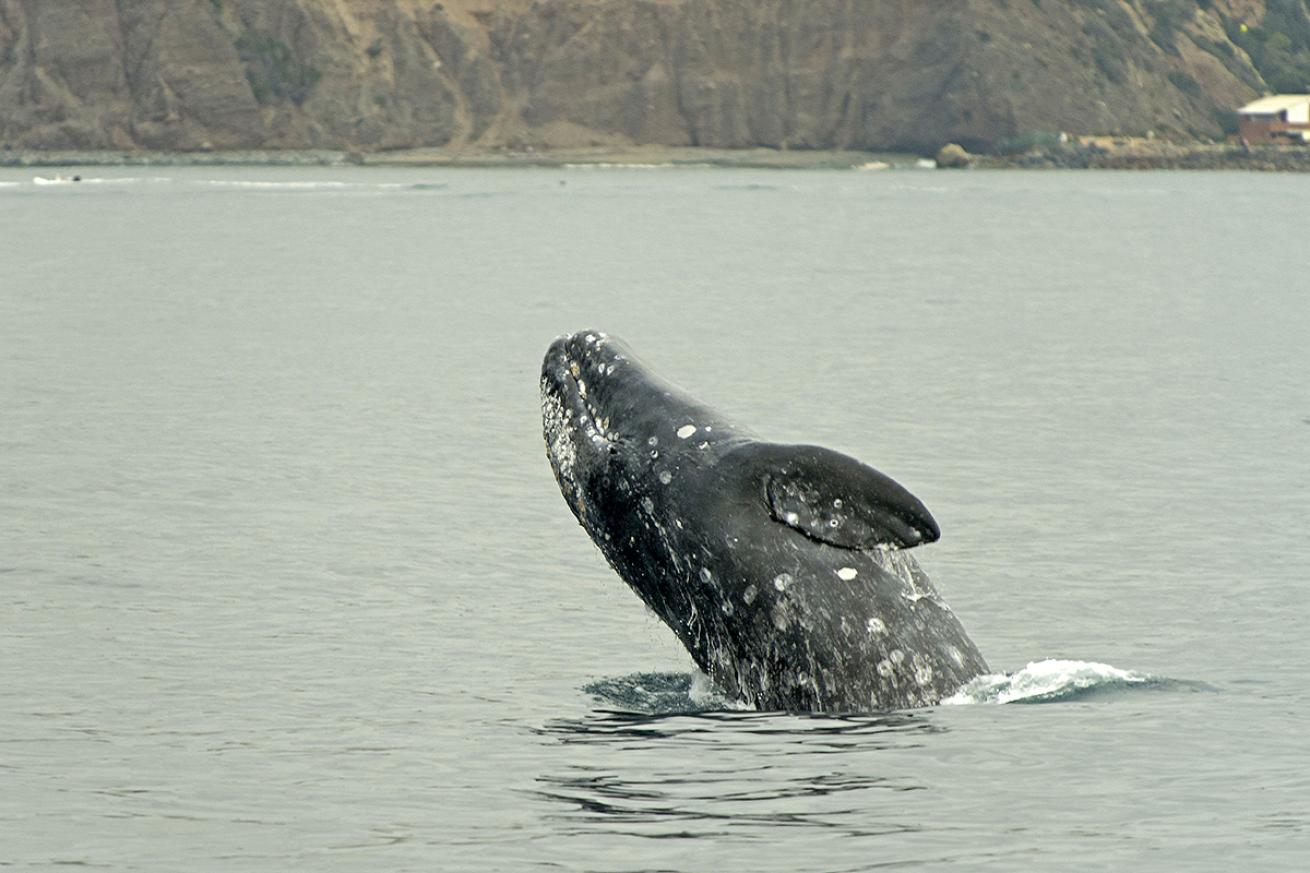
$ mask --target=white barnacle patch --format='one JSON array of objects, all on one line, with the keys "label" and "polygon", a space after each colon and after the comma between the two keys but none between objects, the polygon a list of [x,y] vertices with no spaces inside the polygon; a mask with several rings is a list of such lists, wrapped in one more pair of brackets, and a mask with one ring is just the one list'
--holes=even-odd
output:
[{"label": "white barnacle patch", "polygon": [[899,666],[904,660],[905,656],[903,651],[899,649],[895,649],[890,652],[889,657],[892,663]]},{"label": "white barnacle patch", "polygon": [[569,366],[569,371],[573,378],[576,379],[580,376],[580,365],[575,361],[570,361]]},{"label": "white barnacle patch", "polygon": [[773,584],[776,589],[781,592],[786,591],[794,580],[793,576],[789,573],[783,572],[774,577]]},{"label": "white barnacle patch", "polygon": [[894,671],[892,663],[886,659],[882,659],[876,666],[877,671],[880,676],[885,677],[891,676]]},{"label": "white barnacle patch", "polygon": [[699,571],[699,575],[702,581],[703,582],[709,584],[713,582],[713,573],[707,568],[702,567]]},{"label": "white barnacle patch", "polygon": [[925,662],[921,662],[916,657],[914,672],[916,682],[921,686],[930,685],[934,677],[934,672],[932,666]]},{"label": "white barnacle patch", "polygon": [[844,581],[853,581],[858,575],[858,570],[851,567],[842,567],[836,571],[837,575]]},{"label": "white barnacle patch", "polygon": [[641,506],[644,511],[649,514],[653,514],[654,510],[654,504],[650,497],[644,497],[641,501]]},{"label": "white barnacle patch", "polygon": [[672,476],[670,472],[666,470],[659,472],[658,477],[660,482],[665,485],[669,485],[672,480]]},{"label": "white barnacle patch", "polygon": [[681,439],[686,439],[695,433],[697,429],[695,425],[691,424],[687,424],[679,428],[676,433],[677,437]]},{"label": "white barnacle patch", "polygon": [[742,594],[743,601],[748,605],[752,604],[756,598],[758,593],[756,588],[753,584],[749,584],[744,590]]},{"label": "white barnacle patch", "polygon": [[887,627],[885,622],[881,619],[877,617],[870,617],[867,622],[867,629],[870,634],[881,635],[887,633]]},{"label": "white barnacle patch", "polygon": [[674,522],[676,527],[679,529],[684,529],[684,525],[682,520],[675,518]]},{"label": "white barnacle patch", "polygon": [[703,440],[697,447],[702,450],[709,448],[709,443]]},{"label": "white barnacle patch", "polygon": [[585,398],[588,396],[587,387],[585,381],[579,380],[578,379],[577,384],[578,390],[580,397]]},{"label": "white barnacle patch", "polygon": [[790,525],[796,525],[799,521],[799,517],[797,513],[793,512],[788,512],[784,514],[785,521]]},{"label": "white barnacle patch", "polygon": [[843,502],[841,498],[837,498],[833,500],[833,508],[839,509],[843,507]]},{"label": "white barnacle patch", "polygon": [[647,444],[652,447],[657,446],[659,441],[657,436],[650,436],[647,441]]},{"label": "white barnacle patch", "polygon": [[542,396],[543,417],[545,425],[544,429],[548,437],[548,447],[551,458],[560,477],[566,479],[571,477],[573,467],[576,462],[576,448],[572,438],[574,430],[570,427],[567,414],[559,397],[551,392]]}]

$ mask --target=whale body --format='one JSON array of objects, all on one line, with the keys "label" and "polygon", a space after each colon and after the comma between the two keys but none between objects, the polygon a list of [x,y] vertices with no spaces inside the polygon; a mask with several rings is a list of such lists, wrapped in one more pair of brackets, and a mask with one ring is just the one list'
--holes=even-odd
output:
[{"label": "whale body", "polygon": [[822,447],[765,442],[657,376],[620,340],[595,330],[556,339],[545,356],[540,383],[546,452],[566,503],[616,572],[678,637],[698,667],[728,695],[764,710],[864,712],[932,705],[988,669],[983,657],[907,550],[938,539],[940,528],[922,503],[893,479],[849,456]]}]

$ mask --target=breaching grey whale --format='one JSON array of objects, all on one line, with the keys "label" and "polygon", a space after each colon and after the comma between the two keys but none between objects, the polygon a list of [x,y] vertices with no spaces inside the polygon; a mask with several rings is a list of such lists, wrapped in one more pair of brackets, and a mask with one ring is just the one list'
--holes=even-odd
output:
[{"label": "breaching grey whale", "polygon": [[939,527],[922,503],[894,480],[846,455],[816,446],[763,442],[654,374],[619,339],[591,330],[556,339],[545,356],[540,384],[546,453],[568,505],[614,569],[684,644],[698,667],[727,694],[765,710],[855,712],[933,705],[988,669],[984,659],[906,549],[939,539]]}]

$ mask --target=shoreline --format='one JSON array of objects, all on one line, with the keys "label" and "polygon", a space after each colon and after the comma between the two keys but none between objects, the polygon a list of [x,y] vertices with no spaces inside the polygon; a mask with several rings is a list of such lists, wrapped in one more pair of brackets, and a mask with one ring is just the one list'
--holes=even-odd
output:
[{"label": "shoreline", "polygon": [[[245,150],[193,152],[144,151],[47,151],[17,150],[0,152],[0,168],[148,167],[153,166],[336,167],[433,168],[637,168],[702,167],[758,169],[892,170],[933,168],[932,159],[909,153],[830,150],[721,149],[692,147],[640,146],[636,147],[541,150],[448,150],[435,148],[366,153],[329,150]],[[1014,155],[969,154],[958,169],[1046,169],[1310,172],[1310,147],[1167,142],[1156,140],[1100,137],[1083,137],[1064,143],[1042,146]]]},{"label": "shoreline", "polygon": [[1310,147],[1294,145],[1243,145],[1239,143],[1180,143],[1144,138],[1095,137],[1090,136],[1033,148],[1020,154],[999,156],[983,155],[969,156],[969,166],[985,169],[1055,169],[1135,171],[1150,170],[1277,172],[1310,172]]},{"label": "shoreline", "polygon": [[714,149],[710,148],[646,146],[642,147],[535,150],[451,150],[432,148],[367,153],[329,150],[246,150],[191,152],[94,150],[76,151],[53,151],[14,150],[0,153],[0,168],[38,168],[170,166],[247,166],[414,167],[488,168],[511,167],[556,168],[583,167],[725,167],[755,169],[850,169],[864,166],[909,167],[924,159],[914,154],[841,150]]}]

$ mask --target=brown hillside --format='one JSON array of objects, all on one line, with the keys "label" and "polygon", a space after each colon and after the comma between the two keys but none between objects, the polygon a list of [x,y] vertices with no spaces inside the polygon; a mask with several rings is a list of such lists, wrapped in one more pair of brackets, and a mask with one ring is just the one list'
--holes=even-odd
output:
[{"label": "brown hillside", "polygon": [[930,149],[951,140],[976,148],[1029,130],[1219,137],[1233,108],[1265,88],[1261,77],[1225,33],[1224,19],[1260,21],[1265,4],[1256,0],[1182,4],[1163,0],[540,0],[133,0],[0,0],[0,145],[23,149],[137,149],[326,148],[367,150],[430,146],[561,146],[643,144],[811,148]]}]

